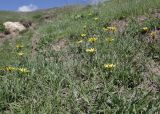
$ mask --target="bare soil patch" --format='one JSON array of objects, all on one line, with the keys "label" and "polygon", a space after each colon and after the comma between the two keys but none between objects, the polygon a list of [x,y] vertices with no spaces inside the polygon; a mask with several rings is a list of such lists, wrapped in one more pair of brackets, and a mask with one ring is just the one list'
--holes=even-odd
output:
[{"label": "bare soil patch", "polygon": [[111,21],[111,26],[116,26],[119,31],[120,32],[124,32],[126,28],[128,25],[128,24],[127,20],[116,20],[112,22]]},{"label": "bare soil patch", "polygon": [[60,50],[64,49],[68,47],[68,40],[66,39],[61,39],[59,40],[54,43],[53,43],[50,45],[52,50],[57,51],[62,51]]}]

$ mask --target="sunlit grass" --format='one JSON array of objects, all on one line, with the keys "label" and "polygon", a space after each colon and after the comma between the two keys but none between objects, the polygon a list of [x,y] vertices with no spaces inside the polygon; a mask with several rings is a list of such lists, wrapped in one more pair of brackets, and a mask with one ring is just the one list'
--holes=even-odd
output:
[{"label": "sunlit grass", "polygon": [[[65,14],[63,13],[49,22],[42,22],[35,31],[28,31],[25,33],[21,34],[20,38],[16,40],[7,41],[1,46],[0,53],[0,112],[5,113],[22,114],[28,113],[35,114],[50,114],[54,113],[59,114],[89,114],[102,113],[100,114],[110,113],[125,114],[154,113],[159,111],[159,100],[160,98],[158,84],[160,83],[157,75],[158,71],[153,68],[159,68],[158,64],[160,51],[157,29],[159,26],[160,21],[152,16],[149,18],[152,9],[158,8],[160,4],[159,0],[115,0],[96,6],[90,6],[79,8]],[[127,20],[127,25],[123,31],[119,31],[120,27],[111,25],[114,20],[120,21]],[[34,32],[39,34],[40,41],[36,45],[36,50],[33,50],[32,38],[34,34]],[[142,25],[136,17],[140,15],[147,15],[148,18]],[[32,58],[32,50],[37,52]],[[152,65],[147,65],[152,63],[156,67],[152,68]]]}]

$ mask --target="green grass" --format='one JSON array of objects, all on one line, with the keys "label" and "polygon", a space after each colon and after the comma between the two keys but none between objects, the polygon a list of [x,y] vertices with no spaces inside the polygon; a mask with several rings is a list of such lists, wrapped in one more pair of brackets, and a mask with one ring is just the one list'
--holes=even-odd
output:
[{"label": "green grass", "polygon": [[0,25],[0,32],[4,32],[5,30],[5,28],[3,24],[1,22]]},{"label": "green grass", "polygon": [[[160,0],[113,0],[96,6],[76,7],[67,8],[56,10],[58,9],[39,12],[33,13],[32,19],[38,20],[44,12],[45,15],[52,14],[47,12],[55,12],[57,16],[49,20],[49,22],[44,22],[40,23],[35,31],[30,30],[21,34],[17,40],[6,41],[1,47],[0,54],[0,68],[11,66],[18,68],[26,68],[31,71],[28,73],[22,73],[16,70],[12,71],[0,70],[0,113],[27,114],[106,114],[110,113],[121,114],[153,114],[160,111],[159,78],[158,71],[154,69],[159,68],[160,53],[159,40],[150,38],[150,33],[160,27],[160,20],[151,15],[155,8],[156,9],[160,7]],[[120,21],[126,20],[128,25],[123,32],[109,32],[102,30],[106,26],[110,26],[110,23],[115,20]],[[32,45],[31,41],[34,34],[38,34],[39,41],[37,45],[37,51],[35,57],[31,56]],[[58,42],[62,42],[62,41],[66,42],[60,51],[56,51],[51,47],[57,46]],[[143,24],[136,19],[140,15],[144,15],[148,18]],[[117,66],[111,70],[104,68],[104,64],[110,64],[112,63]],[[94,43],[89,43],[87,39],[91,37],[95,37],[99,39]],[[15,48],[16,43],[24,44],[24,48],[18,50]],[[89,48],[95,48],[96,52],[92,54],[85,52]],[[20,51],[24,52],[25,56],[19,57],[16,53]],[[141,32],[143,27],[148,27],[149,31],[146,33]],[[108,38],[114,38],[113,42],[110,43],[105,40]],[[158,66],[151,67],[147,65],[151,63]],[[88,35],[82,38],[80,35],[84,33]],[[83,43],[77,44],[78,40],[83,40]],[[94,19],[98,17],[98,21]]]}]

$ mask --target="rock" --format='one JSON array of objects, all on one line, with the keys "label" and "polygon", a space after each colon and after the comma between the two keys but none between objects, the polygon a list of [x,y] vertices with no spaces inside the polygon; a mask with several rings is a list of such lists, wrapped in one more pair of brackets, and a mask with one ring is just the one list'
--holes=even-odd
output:
[{"label": "rock", "polygon": [[7,31],[12,34],[13,33],[18,33],[23,31],[26,30],[26,27],[22,24],[19,22],[6,22],[2,24],[5,26],[6,31]]}]

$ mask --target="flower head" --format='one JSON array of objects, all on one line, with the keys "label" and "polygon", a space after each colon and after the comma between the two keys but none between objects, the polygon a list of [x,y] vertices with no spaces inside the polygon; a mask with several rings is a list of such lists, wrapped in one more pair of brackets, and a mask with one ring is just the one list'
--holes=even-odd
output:
[{"label": "flower head", "polygon": [[82,37],[88,36],[85,34],[81,34],[81,38]]},{"label": "flower head", "polygon": [[106,28],[102,28],[105,30],[114,32],[118,30],[117,29],[116,27],[108,27]]},{"label": "flower head", "polygon": [[156,37],[156,32],[151,32],[150,35],[152,39],[155,39]]},{"label": "flower head", "polygon": [[111,70],[117,66],[113,64],[104,64],[104,68]]},{"label": "flower head", "polygon": [[96,21],[98,21],[100,19],[97,17],[93,19]]},{"label": "flower head", "polygon": [[111,38],[107,38],[106,41],[110,43],[114,41],[114,39],[110,37]]},{"label": "flower head", "polygon": [[19,49],[23,48],[25,46],[21,44],[16,44],[16,48]]},{"label": "flower head", "polygon": [[147,32],[149,30],[148,27],[144,27],[142,28],[144,32]]},{"label": "flower head", "polygon": [[18,68],[18,72],[19,71],[22,73],[28,73],[30,71],[26,68]]},{"label": "flower head", "polygon": [[85,24],[83,27],[84,29],[88,27],[86,26]]},{"label": "flower head", "polygon": [[77,41],[77,44],[81,44],[83,41],[84,40],[81,40]]},{"label": "flower head", "polygon": [[93,14],[92,13],[88,13],[88,16],[92,16]]},{"label": "flower head", "polygon": [[97,41],[97,38],[96,38],[92,37],[94,38],[90,38],[89,37],[88,42],[93,43]]},{"label": "flower head", "polygon": [[96,49],[94,48],[90,48],[85,50],[87,51],[85,52],[92,53],[96,52]]},{"label": "flower head", "polygon": [[19,56],[23,56],[25,54],[23,52],[19,52],[18,54]]},{"label": "flower head", "polygon": [[9,66],[8,66],[4,68],[4,70],[9,71],[16,71],[17,69],[17,68]]}]

